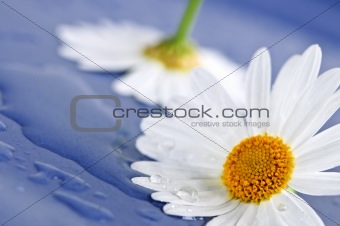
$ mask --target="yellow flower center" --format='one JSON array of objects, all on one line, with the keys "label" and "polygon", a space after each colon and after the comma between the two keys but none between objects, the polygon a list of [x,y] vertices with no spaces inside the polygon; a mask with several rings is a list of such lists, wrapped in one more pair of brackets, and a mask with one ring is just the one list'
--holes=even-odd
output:
[{"label": "yellow flower center", "polygon": [[154,46],[150,46],[144,49],[144,55],[149,58],[155,60],[159,62],[166,68],[170,70],[174,70],[187,72],[192,70],[195,67],[200,65],[198,55],[195,48],[191,45],[187,43],[177,43],[170,40],[166,40]]},{"label": "yellow flower center", "polygon": [[281,190],[286,188],[294,167],[294,158],[292,154],[290,146],[286,145],[281,138],[266,135],[259,135],[244,139],[239,144],[234,147],[228,156],[224,165],[224,169],[222,177],[223,182],[228,189],[232,198],[236,198],[243,202],[261,203],[261,201],[270,199],[272,195],[280,192]]}]

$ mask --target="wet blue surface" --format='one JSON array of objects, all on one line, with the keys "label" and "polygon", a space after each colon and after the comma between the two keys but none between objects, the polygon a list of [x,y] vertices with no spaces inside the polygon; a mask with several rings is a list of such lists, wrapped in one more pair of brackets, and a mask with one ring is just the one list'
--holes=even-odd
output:
[{"label": "wet blue surface", "polygon": [[[56,52],[59,43],[55,38],[0,2],[0,88],[2,95],[0,102],[0,223],[14,226],[30,224],[39,226],[80,225],[204,225],[204,220],[193,221],[167,216],[161,212],[162,204],[150,200],[150,191],[132,184],[130,178],[139,174],[129,169],[130,162],[146,158],[137,152],[134,146],[134,137],[140,133],[139,119],[131,118],[123,121],[122,129],[116,132],[106,133],[81,133],[72,129],[69,122],[69,112],[70,102],[74,96],[84,94],[114,94],[109,88],[114,76],[104,73],[87,73],[78,70],[74,64],[59,57]],[[205,4],[193,35],[199,43],[219,49],[241,64],[249,60],[254,51],[261,46],[270,46],[326,9],[336,1],[261,1],[227,1],[208,0]],[[83,21],[95,22],[102,18],[117,20],[125,19],[160,28],[166,32],[172,31],[184,6],[184,1],[159,1],[155,0],[143,1],[102,1],[94,2],[77,0],[71,1],[62,0],[58,1],[4,1],[23,15],[53,34],[58,25]],[[276,45],[271,48],[275,73],[288,56],[302,51],[312,43],[320,43],[324,53],[322,71],[340,65],[340,47],[337,43],[340,37],[340,29],[335,24],[340,18],[340,4],[339,4]],[[111,114],[112,104],[105,101],[83,102],[82,107],[87,113],[80,116],[80,124],[91,122],[95,125],[114,124]],[[325,215],[320,214],[326,225],[337,225],[331,221],[340,222],[340,197],[303,197],[316,209]],[[121,97],[122,106],[144,106],[130,98]],[[338,123],[340,117],[338,112],[325,127]]]}]

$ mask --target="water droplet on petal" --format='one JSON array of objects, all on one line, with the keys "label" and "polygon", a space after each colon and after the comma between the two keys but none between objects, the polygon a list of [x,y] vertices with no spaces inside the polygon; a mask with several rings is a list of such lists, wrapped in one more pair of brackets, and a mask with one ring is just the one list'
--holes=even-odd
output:
[{"label": "water droplet on petal", "polygon": [[173,181],[169,178],[163,178],[163,182],[170,183]]},{"label": "water droplet on petal", "polygon": [[142,178],[141,180],[142,182],[146,182],[148,180],[146,178]]},{"label": "water droplet on petal", "polygon": [[170,207],[172,209],[176,209],[177,206],[173,204],[171,204]]},{"label": "water droplet on petal", "polygon": [[179,191],[180,188],[179,185],[173,185],[173,191],[175,192]]},{"label": "water droplet on petal", "polygon": [[192,212],[192,209],[191,208],[187,208],[188,213],[189,212]]},{"label": "water droplet on petal", "polygon": [[286,211],[287,209],[287,208],[284,204],[280,203],[279,205],[278,203],[277,209],[280,211]]},{"label": "water droplet on petal", "polygon": [[182,186],[176,193],[176,195],[183,200],[189,202],[193,203],[198,201],[199,200],[198,193],[195,189],[189,186]]},{"label": "water droplet on petal", "polygon": [[155,183],[161,183],[162,181],[162,177],[159,175],[151,175],[149,179],[150,179],[150,182]]},{"label": "water droplet on petal", "polygon": [[198,219],[195,217],[191,217],[185,216],[181,219],[185,220],[189,220],[194,221]]}]

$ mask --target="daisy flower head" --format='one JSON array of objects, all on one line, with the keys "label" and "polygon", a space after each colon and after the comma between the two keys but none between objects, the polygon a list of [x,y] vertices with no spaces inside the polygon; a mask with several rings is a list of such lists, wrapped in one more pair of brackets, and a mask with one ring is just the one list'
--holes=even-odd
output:
[{"label": "daisy flower head", "polygon": [[[188,117],[168,117],[163,119],[149,118],[143,120],[141,126],[145,134],[137,139],[137,150],[156,161],[140,161],[132,164],[131,168],[149,176],[132,178],[133,183],[157,191],[152,194],[152,199],[168,203],[162,208],[166,214],[187,217],[216,217],[208,222],[207,226],[228,225],[298,225],[325,225],[313,209],[294,192],[317,196],[340,195],[340,173],[324,171],[340,165],[340,125],[338,124],[322,132],[316,133],[340,106],[340,69],[332,69],[318,76],[321,62],[321,51],[318,45],[309,47],[302,55],[295,55],[286,62],[279,73],[273,87],[271,87],[271,66],[269,53],[264,48],[258,51],[249,66],[246,77],[246,106],[239,106],[218,82],[204,70],[196,70],[191,74],[192,93],[197,96],[189,102],[184,102],[178,97],[172,103],[174,109],[200,109],[200,105],[210,109],[209,114],[215,118]],[[263,118],[260,113],[270,113],[269,118]],[[236,114],[236,108],[241,110],[237,117],[230,117]],[[198,127],[206,124],[213,121],[213,125]],[[226,109],[224,117],[220,114]],[[227,119],[229,124],[224,124]]]},{"label": "daisy flower head", "polygon": [[[218,52],[212,49],[207,48],[203,48],[192,42],[188,36],[200,4],[202,0],[190,0],[186,11],[175,35],[168,37],[160,31],[152,28],[127,22],[119,22],[103,21],[97,25],[83,24],[79,26],[61,26],[58,30],[58,36],[68,45],[62,45],[59,49],[60,55],[68,59],[76,61],[81,69],[92,71],[126,71],[125,75],[114,81],[112,85],[112,89],[120,94],[124,95],[133,96],[140,101],[153,104],[158,103],[164,106],[168,103],[170,99],[176,95],[186,96],[189,86],[189,72],[194,68],[199,66],[204,68],[213,74],[220,77],[234,71],[238,66]],[[229,77],[224,83],[232,91],[242,83],[242,72],[238,72],[239,76],[235,75]]]}]

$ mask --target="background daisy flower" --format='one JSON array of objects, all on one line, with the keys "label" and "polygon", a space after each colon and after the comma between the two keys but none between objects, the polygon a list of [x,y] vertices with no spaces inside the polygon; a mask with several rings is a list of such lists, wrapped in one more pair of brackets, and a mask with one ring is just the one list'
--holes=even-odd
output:
[{"label": "background daisy flower", "polygon": [[[210,225],[323,225],[322,221],[313,209],[292,190],[309,195],[326,196],[340,194],[340,173],[324,171],[340,165],[340,124],[334,126],[320,133],[316,134],[322,126],[340,106],[340,93],[338,89],[340,81],[340,69],[332,69],[318,76],[321,60],[321,49],[315,45],[309,48],[301,55],[294,56],[287,61],[279,73],[275,83],[271,90],[271,65],[268,51],[262,49],[257,52],[248,69],[246,86],[247,94],[247,108],[268,108],[270,112],[270,127],[251,126],[190,128],[191,123],[198,120],[197,118],[166,118],[162,120],[149,118],[143,120],[141,127],[145,134],[138,139],[136,145],[140,152],[157,161],[137,161],[130,166],[134,169],[151,177],[133,177],[132,182],[158,192],[151,194],[154,200],[168,202],[163,209],[166,214],[189,217],[194,216],[208,217],[217,216],[207,224]],[[192,89],[194,94],[203,93],[182,107],[188,109],[203,105],[212,108],[211,115],[218,114],[225,107],[236,109],[238,106],[213,77],[203,70],[195,70],[192,76]],[[247,117],[247,123],[261,122],[261,118]],[[184,103],[179,98],[172,103],[176,108]],[[240,118],[229,118],[229,122],[237,122]],[[225,119],[215,117],[215,121],[222,123]],[[209,90],[205,88],[217,84]]]},{"label": "background daisy flower", "polygon": [[[238,66],[218,52],[208,48],[202,48],[190,41],[188,37],[198,9],[202,0],[191,0],[175,35],[171,37],[167,37],[161,32],[156,29],[127,22],[116,22],[104,21],[96,25],[84,24],[77,26],[62,26],[57,30],[58,36],[68,45],[62,45],[59,49],[60,55],[68,59],[76,61],[81,69],[93,71],[101,71],[104,69],[108,71],[127,71],[123,77],[113,82],[112,89],[123,95],[131,95],[135,97],[139,100],[148,103],[159,103],[164,105],[168,103],[171,98],[178,95],[185,97],[188,93],[189,85],[189,72],[194,68],[198,66],[202,67],[218,77],[222,77],[233,72]],[[228,89],[236,92],[241,85],[242,81],[242,76],[236,74],[243,74],[241,70],[226,79],[223,83]]]}]

